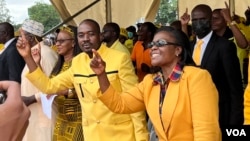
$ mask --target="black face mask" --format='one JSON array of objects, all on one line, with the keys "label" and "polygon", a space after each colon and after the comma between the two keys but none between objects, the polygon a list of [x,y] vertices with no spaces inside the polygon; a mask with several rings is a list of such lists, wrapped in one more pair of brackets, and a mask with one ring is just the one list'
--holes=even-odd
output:
[{"label": "black face mask", "polygon": [[202,38],[206,36],[211,30],[211,22],[207,19],[204,19],[200,20],[192,21],[192,29],[195,34],[200,38]]}]

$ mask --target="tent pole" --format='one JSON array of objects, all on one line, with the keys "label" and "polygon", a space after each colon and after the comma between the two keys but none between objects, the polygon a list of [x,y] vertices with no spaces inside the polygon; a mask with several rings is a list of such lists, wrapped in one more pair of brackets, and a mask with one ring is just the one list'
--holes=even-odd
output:
[{"label": "tent pole", "polygon": [[112,15],[111,4],[111,0],[105,0],[106,2],[106,22],[112,22]]},{"label": "tent pole", "polygon": [[231,16],[233,16],[233,13],[235,13],[235,0],[229,0],[229,7]]},{"label": "tent pole", "polygon": [[68,22],[80,14],[93,6],[98,2],[101,0],[95,0],[95,1],[91,3],[79,11],[73,15],[64,20],[63,22],[57,25],[42,35],[42,37],[44,37],[55,30],[59,27]]}]

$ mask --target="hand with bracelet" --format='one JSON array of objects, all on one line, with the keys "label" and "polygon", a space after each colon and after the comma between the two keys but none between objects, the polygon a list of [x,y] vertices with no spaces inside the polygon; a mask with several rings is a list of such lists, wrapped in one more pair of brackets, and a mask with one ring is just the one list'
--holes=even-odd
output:
[{"label": "hand with bracelet", "polygon": [[237,25],[236,21],[232,20],[230,13],[230,10],[228,5],[225,1],[225,4],[226,8],[225,8],[220,11],[222,16],[224,17],[224,19],[227,23],[233,34],[237,46],[242,49],[246,49],[248,47],[248,43],[246,38],[245,36],[237,26]]}]

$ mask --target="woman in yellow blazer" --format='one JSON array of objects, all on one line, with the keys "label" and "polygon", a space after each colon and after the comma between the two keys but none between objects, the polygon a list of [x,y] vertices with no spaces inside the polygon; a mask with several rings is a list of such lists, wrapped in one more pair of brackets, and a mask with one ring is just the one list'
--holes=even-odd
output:
[{"label": "woman in yellow blazer", "polygon": [[[250,125],[250,63],[248,66],[248,83],[246,88],[244,92],[244,125]],[[249,56],[249,60],[250,62],[250,58]]]},{"label": "woman in yellow blazer", "polygon": [[210,74],[205,70],[195,67],[189,49],[189,41],[184,33],[171,27],[162,27],[156,33],[153,40],[149,45],[151,49],[151,57],[152,65],[160,68],[157,72],[147,75],[141,83],[126,92],[121,94],[113,88],[113,86],[109,81],[105,72],[106,63],[102,59],[100,55],[94,50],[94,58],[91,60],[90,65],[93,71],[97,74],[99,82],[100,88],[103,94],[98,95],[102,102],[111,110],[117,113],[131,113],[141,111],[146,109],[160,141],[221,141],[221,134],[218,121],[218,93],[216,88],[212,81]]}]

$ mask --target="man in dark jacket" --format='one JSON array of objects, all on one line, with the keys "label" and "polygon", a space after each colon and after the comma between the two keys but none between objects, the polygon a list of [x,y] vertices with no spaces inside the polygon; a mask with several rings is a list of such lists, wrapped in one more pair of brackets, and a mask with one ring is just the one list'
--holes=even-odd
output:
[{"label": "man in dark jacket", "polygon": [[0,51],[0,80],[10,80],[15,81],[20,83],[21,81],[21,73],[24,67],[25,63],[23,59],[19,54],[16,48],[16,43],[17,41],[15,37],[14,36],[14,28],[11,24],[7,22],[2,22],[4,23],[0,23],[0,43],[3,44],[4,44],[4,49]]}]

